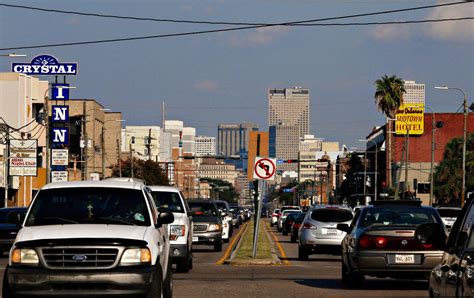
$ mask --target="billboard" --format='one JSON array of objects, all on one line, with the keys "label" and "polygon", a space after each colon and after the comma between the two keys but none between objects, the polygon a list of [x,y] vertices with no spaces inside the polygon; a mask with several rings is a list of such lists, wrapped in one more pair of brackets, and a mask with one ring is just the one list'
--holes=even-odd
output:
[{"label": "billboard", "polygon": [[424,104],[402,104],[399,108],[396,115],[395,128],[395,134],[400,135],[406,135],[408,130],[408,135],[422,135],[424,132]]},{"label": "billboard", "polygon": [[37,176],[37,140],[10,140],[10,150],[9,157],[10,175],[15,176]]}]

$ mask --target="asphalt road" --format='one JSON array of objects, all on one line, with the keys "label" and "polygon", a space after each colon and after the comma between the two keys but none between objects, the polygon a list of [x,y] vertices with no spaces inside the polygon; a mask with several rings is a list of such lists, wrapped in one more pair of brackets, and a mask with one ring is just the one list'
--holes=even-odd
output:
[{"label": "asphalt road", "polygon": [[[341,268],[340,255],[323,254],[310,256],[310,260],[302,262],[297,260],[297,244],[291,243],[289,236],[283,236],[274,229],[269,230],[275,235],[285,255],[286,265],[276,266],[234,266],[217,264],[225,253],[229,244],[225,244],[221,253],[214,252],[211,246],[197,246],[194,252],[194,268],[188,273],[174,273],[174,297],[328,297],[407,297],[412,296],[428,297],[428,283],[424,281],[381,279],[368,278],[360,289],[344,289],[341,284],[340,273]],[[8,261],[5,254],[0,260],[1,277]],[[238,231],[234,231],[234,238]]]}]

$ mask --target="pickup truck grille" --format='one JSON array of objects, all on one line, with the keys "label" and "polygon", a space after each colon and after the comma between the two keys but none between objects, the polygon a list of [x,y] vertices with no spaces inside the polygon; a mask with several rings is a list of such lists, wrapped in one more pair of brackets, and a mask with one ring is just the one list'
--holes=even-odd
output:
[{"label": "pickup truck grille", "polygon": [[206,224],[194,224],[194,226],[193,231],[196,232],[206,232],[208,227],[208,225]]},{"label": "pickup truck grille", "polygon": [[119,248],[107,248],[73,247],[75,248],[68,247],[66,248],[41,248],[41,254],[46,266],[52,269],[76,269],[99,268],[111,268],[116,263],[119,252]]}]

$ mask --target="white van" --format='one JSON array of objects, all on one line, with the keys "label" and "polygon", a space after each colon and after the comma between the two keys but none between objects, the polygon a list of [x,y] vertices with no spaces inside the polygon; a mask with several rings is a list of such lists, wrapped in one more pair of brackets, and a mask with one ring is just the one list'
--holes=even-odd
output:
[{"label": "white van", "polygon": [[27,213],[25,220],[21,224],[17,214],[10,213],[9,222],[19,224],[21,228],[10,251],[9,261],[3,283],[3,297],[30,296],[39,296],[50,297],[54,295],[67,296],[124,295],[154,297],[172,297],[172,276],[167,225],[174,220],[171,212],[157,212],[149,189],[141,183],[133,182],[103,181],[81,181],[45,185],[36,195]]}]

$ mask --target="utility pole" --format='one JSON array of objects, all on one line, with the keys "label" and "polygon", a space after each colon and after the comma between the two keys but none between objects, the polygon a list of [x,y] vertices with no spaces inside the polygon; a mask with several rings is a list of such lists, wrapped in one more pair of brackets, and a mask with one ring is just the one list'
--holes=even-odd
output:
[{"label": "utility pole", "polygon": [[149,130],[147,142],[146,147],[147,147],[148,155],[148,160],[151,160],[151,128],[149,128]]},{"label": "utility pole", "polygon": [[44,108],[45,133],[46,142],[45,147],[45,166],[46,180],[46,184],[50,183],[50,137],[49,116],[49,98],[47,93],[52,88],[50,87],[49,86],[44,97]]},{"label": "utility pole", "polygon": [[463,142],[462,163],[462,181],[461,202],[461,207],[463,207],[465,203],[466,195],[466,158],[467,136],[467,115],[468,117],[467,108],[467,98],[465,93],[463,91],[464,96],[463,105],[464,115],[463,136]]},{"label": "utility pole", "polygon": [[364,180],[363,178],[364,183],[363,187],[364,197],[364,201],[366,198],[366,193],[367,171],[367,146],[365,151],[364,158]]},{"label": "utility pole", "polygon": [[106,158],[105,151],[105,139],[104,135],[105,131],[105,121],[102,125],[101,140],[101,147],[102,171],[102,179],[105,179],[105,156]]},{"label": "utility pole", "polygon": [[132,136],[129,143],[130,158],[131,172],[131,178],[134,178],[134,169],[133,164],[134,166],[133,159],[133,152],[132,143],[133,145],[135,141],[135,137],[133,136]]},{"label": "utility pole", "polygon": [[429,202],[429,206],[432,206],[433,204],[434,183],[434,178],[433,167],[434,163],[435,145],[435,133],[436,127],[435,114],[433,111],[432,118],[432,126],[431,145],[431,155],[430,174],[430,191]]},{"label": "utility pole", "polygon": [[84,176],[84,180],[88,180],[88,140],[86,127],[87,117],[86,104],[86,100],[84,100],[83,103],[83,122],[82,129],[84,144],[84,161],[83,166]]},{"label": "utility pole", "polygon": [[117,149],[117,163],[119,170],[119,177],[122,177],[121,160],[121,156],[120,139],[118,138],[116,139]]},{"label": "utility pole", "polygon": [[405,155],[406,153],[405,160],[405,186],[404,199],[406,199],[406,195],[409,190],[408,181],[408,176],[409,158],[409,129],[407,124],[406,141],[406,148]]},{"label": "utility pole", "polygon": [[4,188],[5,186],[4,195],[4,207],[6,208],[8,205],[8,191],[9,187],[8,170],[8,157],[9,153],[8,144],[8,130],[6,133],[5,145],[4,149],[3,162],[4,172],[3,170],[4,176]]}]

